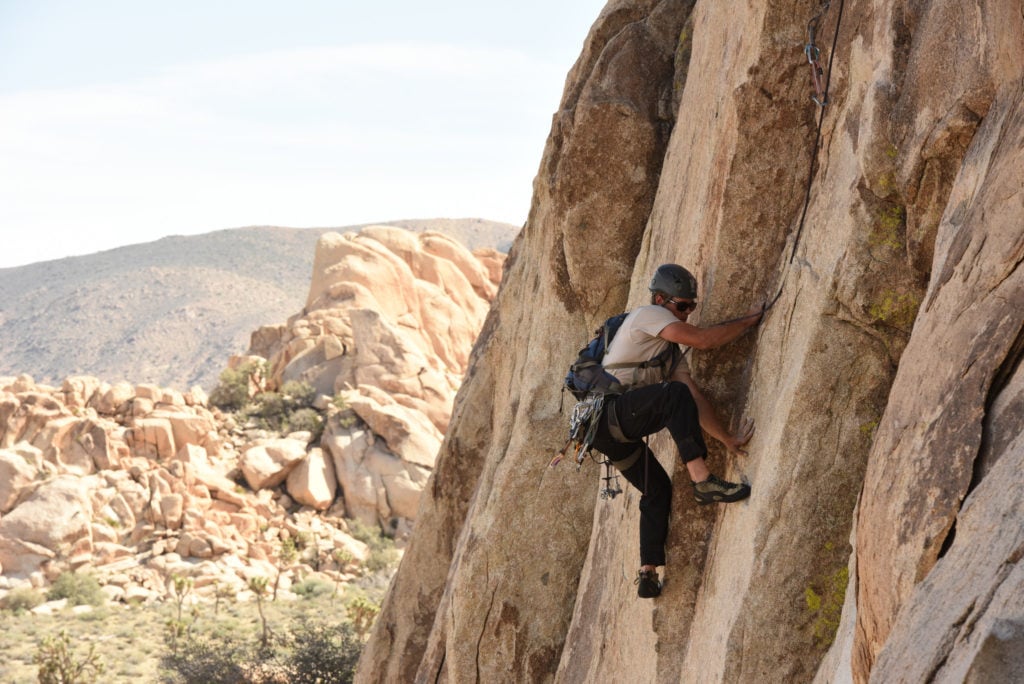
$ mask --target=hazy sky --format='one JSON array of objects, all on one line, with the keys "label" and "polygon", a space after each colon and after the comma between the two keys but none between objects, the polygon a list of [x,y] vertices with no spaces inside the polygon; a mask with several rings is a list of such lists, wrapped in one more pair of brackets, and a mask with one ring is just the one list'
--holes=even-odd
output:
[{"label": "hazy sky", "polygon": [[478,217],[521,224],[526,220],[535,172],[566,77],[604,0],[421,1],[279,0],[0,0],[0,268],[154,240],[167,235],[200,233],[245,225],[332,226],[409,218]]}]

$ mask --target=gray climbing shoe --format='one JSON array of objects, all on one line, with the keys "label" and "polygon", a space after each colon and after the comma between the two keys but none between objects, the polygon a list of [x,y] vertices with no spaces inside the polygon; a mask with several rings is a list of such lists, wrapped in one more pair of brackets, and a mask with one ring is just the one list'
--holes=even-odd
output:
[{"label": "gray climbing shoe", "polygon": [[699,504],[704,505],[719,502],[725,503],[738,501],[749,497],[751,490],[748,484],[726,482],[712,474],[707,480],[693,484],[695,500]]}]

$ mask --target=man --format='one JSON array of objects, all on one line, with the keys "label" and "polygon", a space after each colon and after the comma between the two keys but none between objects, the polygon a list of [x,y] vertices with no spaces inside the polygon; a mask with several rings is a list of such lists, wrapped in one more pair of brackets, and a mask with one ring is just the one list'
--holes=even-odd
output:
[{"label": "man", "polygon": [[662,588],[656,568],[665,564],[665,550],[672,492],[671,479],[642,439],[667,427],[693,482],[695,500],[700,504],[738,501],[751,495],[749,485],[727,482],[711,474],[705,462],[707,451],[701,428],[723,443],[730,453],[741,453],[753,434],[753,422],[747,421],[735,435],[727,430],[693,380],[679,345],[700,349],[714,349],[735,340],[749,328],[758,325],[764,313],[760,305],[742,318],[704,329],[686,322],[689,315],[696,307],[697,284],[693,274],[675,263],[659,266],[650,282],[651,304],[630,312],[606,352],[602,366],[628,388],[623,394],[608,396],[592,446],[607,456],[629,482],[643,492],[640,501],[640,569],[636,582],[641,599],[659,596]]}]

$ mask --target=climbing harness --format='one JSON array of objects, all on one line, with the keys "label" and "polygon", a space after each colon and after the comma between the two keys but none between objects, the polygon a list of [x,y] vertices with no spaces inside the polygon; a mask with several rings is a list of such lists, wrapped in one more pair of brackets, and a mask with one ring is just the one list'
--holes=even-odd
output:
[{"label": "climbing harness", "polygon": [[578,472],[588,455],[605,469],[600,490],[600,499],[613,499],[622,492],[617,473],[609,459],[605,456],[595,457],[591,452],[599,421],[604,408],[605,394],[592,394],[575,404],[570,420],[570,432],[569,437],[562,449],[558,452],[549,464],[549,468],[557,465],[571,449],[574,455]]}]

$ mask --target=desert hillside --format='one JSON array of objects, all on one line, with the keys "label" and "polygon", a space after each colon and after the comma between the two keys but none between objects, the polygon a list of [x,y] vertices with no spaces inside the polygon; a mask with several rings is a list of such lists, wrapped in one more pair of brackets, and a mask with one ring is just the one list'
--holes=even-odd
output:
[{"label": "desert hillside", "polygon": [[[476,346],[410,543],[359,667],[360,682],[1024,682],[1024,144],[1024,5],[1018,0],[721,3],[702,0],[610,0],[599,15],[566,84],[537,175],[532,211],[513,248],[495,305]],[[566,436],[568,410],[560,410],[560,380],[591,331],[612,314],[647,303],[651,272],[665,261],[689,266],[699,281],[699,307],[689,320],[707,326],[780,295],[760,327],[724,348],[692,352],[693,375],[733,427],[749,417],[757,426],[746,457],[732,457],[715,444],[708,462],[715,473],[752,484],[752,496],[741,503],[699,507],[668,438],[650,442],[675,484],[663,593],[650,601],[636,597],[638,492],[631,488],[615,500],[599,499],[597,466],[547,468]],[[813,101],[816,50],[820,50],[823,108]]]},{"label": "desert hillside", "polygon": [[[58,384],[68,375],[92,375],[112,382],[153,383],[185,391],[196,383],[211,391],[228,356],[246,350],[252,330],[285,319],[300,308],[308,290],[316,242],[328,229],[298,229],[274,227],[248,227],[192,236],[177,236],[88,255],[0,270],[0,375],[30,374],[36,381]],[[471,250],[487,246],[506,253],[517,227],[478,219],[435,219],[390,222],[417,232],[432,230],[451,236]],[[356,231],[363,225],[333,230]]]}]

